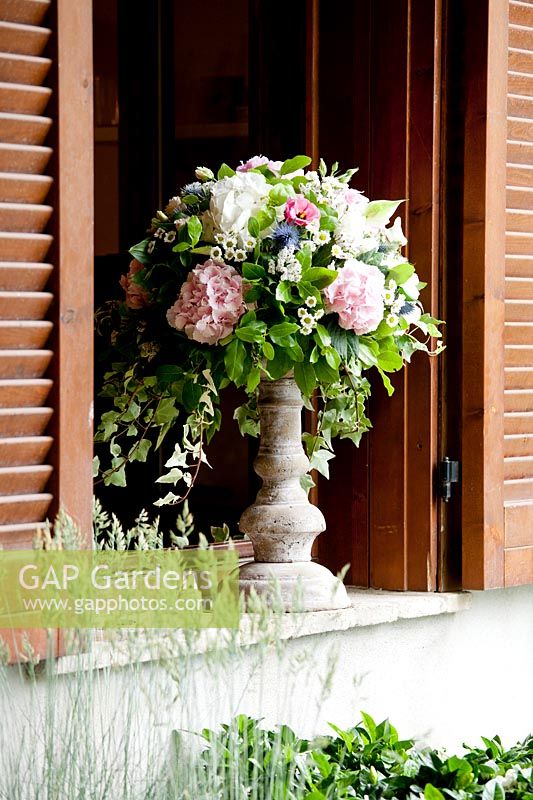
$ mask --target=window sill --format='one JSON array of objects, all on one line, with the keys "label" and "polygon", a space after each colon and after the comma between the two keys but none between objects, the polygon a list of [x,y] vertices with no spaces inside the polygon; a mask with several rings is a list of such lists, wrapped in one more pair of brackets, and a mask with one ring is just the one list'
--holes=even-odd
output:
[{"label": "window sill", "polygon": [[247,647],[270,640],[287,640],[390,623],[399,621],[454,613],[469,609],[472,596],[467,592],[447,593],[394,592],[347,587],[351,606],[342,610],[287,614],[275,617],[267,631],[250,615],[243,616],[239,631],[213,630],[199,631],[193,642],[181,630],[125,631],[95,631],[89,652],[59,657],[56,663],[57,674],[67,674],[82,669],[102,669],[177,657],[184,652],[190,655],[232,646]]}]

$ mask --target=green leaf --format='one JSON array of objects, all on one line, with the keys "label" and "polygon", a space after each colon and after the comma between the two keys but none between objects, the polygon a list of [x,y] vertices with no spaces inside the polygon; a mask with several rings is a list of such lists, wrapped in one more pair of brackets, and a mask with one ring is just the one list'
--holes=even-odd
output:
[{"label": "green leaf", "polygon": [[262,231],[269,227],[275,221],[276,217],[276,212],[272,209],[267,208],[267,209],[259,211],[254,216],[258,224],[260,231]]},{"label": "green leaf", "polygon": [[224,358],[224,362],[229,379],[234,382],[238,382],[243,372],[245,358],[246,356],[246,349],[242,342],[236,338],[225,348]]},{"label": "green leaf", "polygon": [[270,192],[269,197],[269,201],[272,205],[276,207],[284,204],[287,200],[290,194],[294,194],[294,190],[291,189],[286,185],[282,183],[279,183],[274,185]]},{"label": "green leaf", "polygon": [[178,414],[178,412],[175,406],[175,399],[171,397],[169,398],[162,398],[159,402],[154,415],[154,425],[162,425],[175,419]]},{"label": "green leaf", "polygon": [[197,216],[193,216],[187,221],[187,226],[189,237],[191,241],[192,246],[195,246],[200,239],[202,234],[202,224],[200,220]]},{"label": "green leaf", "polygon": [[315,451],[310,459],[311,469],[315,469],[327,479],[329,479],[329,468],[328,461],[334,458],[334,453],[324,449],[320,449]]},{"label": "green leaf", "polygon": [[326,385],[334,383],[339,380],[339,375],[338,368],[333,368],[325,359],[321,357],[314,366],[316,376],[321,384]]},{"label": "green leaf", "polygon": [[125,464],[123,464],[119,469],[111,471],[106,474],[104,478],[104,483],[106,486],[110,485],[114,485],[120,487],[126,487]]},{"label": "green leaf", "polygon": [[260,381],[260,371],[259,367],[255,366],[249,371],[246,383],[246,388],[248,393],[253,393],[257,387]]},{"label": "green leaf", "polygon": [[274,359],[275,353],[273,346],[269,343],[270,342],[265,341],[262,346],[262,350],[263,354],[268,361],[270,361]]},{"label": "green leaf", "polygon": [[293,301],[292,288],[292,284],[288,281],[280,281],[276,288],[276,299],[284,303],[288,303]]},{"label": "green leaf", "polygon": [[327,362],[332,369],[338,370],[341,360],[339,355],[335,349],[330,346],[330,347],[325,348],[323,352],[325,356]]},{"label": "green leaf", "polygon": [[169,472],[164,474],[157,478],[155,482],[163,484],[166,483],[171,483],[175,485],[178,481],[182,479],[184,472],[180,469],[176,467],[170,470]]},{"label": "green leaf", "polygon": [[129,456],[130,461],[146,462],[149,450],[152,444],[150,440],[146,439],[141,439],[138,443],[134,444],[130,451]]},{"label": "green leaf", "polygon": [[394,392],[394,388],[388,376],[382,369],[378,367],[378,371],[381,376],[383,383],[388,395],[391,396]]},{"label": "green leaf", "polygon": [[100,429],[103,429],[103,440],[105,441],[109,440],[114,433],[118,430],[118,426],[116,422],[119,415],[116,411],[108,411],[101,415]]},{"label": "green leaf", "polygon": [[317,324],[314,335],[315,341],[323,347],[328,347],[331,343],[331,338],[328,332],[324,326],[320,324]]},{"label": "green leaf", "polygon": [[254,409],[253,412],[248,405],[242,405],[235,410],[234,414],[234,418],[238,423],[241,435],[250,435],[256,437],[259,433],[259,422],[257,418],[257,413]]},{"label": "green leaf", "polygon": [[242,271],[243,277],[249,280],[259,279],[263,279],[266,275],[265,269],[261,265],[254,263],[244,262],[242,266]]},{"label": "green leaf", "polygon": [[93,477],[97,477],[99,473],[100,465],[100,460],[98,456],[93,457],[92,467],[93,471],[92,470],[92,475]]},{"label": "green leaf", "polygon": [[158,381],[161,386],[165,387],[181,379],[183,375],[183,370],[179,367],[175,365],[160,365],[156,371],[156,376]]},{"label": "green leaf", "polygon": [[389,372],[394,372],[400,370],[403,366],[403,360],[399,353],[393,350],[386,350],[379,353],[377,361],[380,369]]},{"label": "green leaf", "polygon": [[242,340],[250,343],[261,342],[266,331],[266,324],[261,321],[254,321],[249,324],[235,329],[235,335]]},{"label": "green leaf", "polygon": [[248,230],[251,236],[255,238],[259,236],[260,232],[259,223],[255,218],[251,217],[248,222]]},{"label": "green leaf", "polygon": [[390,269],[387,274],[387,279],[392,279],[399,285],[404,283],[414,274],[415,270],[414,266],[408,263],[404,263],[396,266]]},{"label": "green leaf", "polygon": [[185,241],[181,241],[172,248],[173,252],[179,253],[190,249],[191,248],[191,244],[189,242]]},{"label": "green leaf", "polygon": [[132,256],[134,258],[142,264],[147,265],[151,263],[151,257],[147,254],[146,249],[150,240],[148,238],[135,245],[130,248],[129,252]]},{"label": "green leaf", "polygon": [[285,161],[282,166],[280,170],[280,175],[284,175],[292,173],[296,171],[304,168],[310,164],[312,160],[310,157],[303,155],[299,155]]},{"label": "green leaf", "polygon": [[311,267],[310,269],[306,270],[303,276],[304,280],[312,283],[320,289],[324,288],[336,280],[338,276],[338,272],[335,270],[329,269],[322,267]]},{"label": "green leaf", "polygon": [[230,177],[236,174],[234,170],[225,163],[223,163],[219,169],[217,175],[217,179],[220,180],[226,177]]},{"label": "green leaf", "polygon": [[444,796],[440,790],[432,785],[433,784],[427,783],[424,789],[424,796],[425,800],[445,800]]},{"label": "green leaf", "polygon": [[281,343],[280,341],[299,330],[298,324],[289,322],[283,322],[272,326],[269,331],[268,334],[274,343]]},{"label": "green leaf", "polygon": [[393,201],[387,200],[376,200],[368,203],[364,212],[366,219],[374,226],[381,227],[387,224],[392,216],[399,206],[404,200]]},{"label": "green leaf", "polygon": [[272,379],[276,380],[286,375],[292,366],[292,362],[285,349],[276,346],[275,351],[275,355],[273,359],[268,362],[268,372]]},{"label": "green leaf", "polygon": [[316,375],[312,364],[305,362],[294,363],[294,376],[297,384],[304,397],[309,398],[312,394],[316,385]]},{"label": "green leaf", "polygon": [[205,389],[198,383],[192,380],[189,380],[184,383],[182,394],[182,402],[187,412],[191,413],[197,409],[200,399]]}]

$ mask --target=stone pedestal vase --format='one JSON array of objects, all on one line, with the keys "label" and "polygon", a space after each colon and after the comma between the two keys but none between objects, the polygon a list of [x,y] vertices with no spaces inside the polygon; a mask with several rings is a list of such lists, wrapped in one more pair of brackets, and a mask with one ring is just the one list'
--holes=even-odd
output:
[{"label": "stone pedestal vase", "polygon": [[291,375],[275,381],[262,381],[259,388],[260,442],[259,452],[254,464],[255,471],[262,479],[262,486],[254,502],[242,515],[239,524],[240,530],[248,535],[253,544],[255,560],[240,569],[240,587],[246,596],[253,589],[260,595],[269,597],[275,594],[286,610],[312,611],[343,608],[350,604],[343,584],[327,569],[311,560],[311,548],[316,536],[325,530],[325,520],[320,510],[309,502],[306,492],[300,485],[300,477],[308,471],[309,463],[301,443],[301,416],[303,405],[299,389]]}]

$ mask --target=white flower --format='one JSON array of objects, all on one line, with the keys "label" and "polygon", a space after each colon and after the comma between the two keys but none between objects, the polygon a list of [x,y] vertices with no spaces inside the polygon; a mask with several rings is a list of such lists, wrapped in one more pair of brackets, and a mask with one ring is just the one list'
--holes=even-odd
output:
[{"label": "white flower", "polygon": [[226,238],[224,234],[220,232],[218,232],[214,234],[214,239],[217,244],[222,244],[225,242],[225,238]]},{"label": "white flower", "polygon": [[399,297],[392,303],[391,310],[392,313],[397,314],[400,312],[404,305],[404,301],[403,298]]},{"label": "white flower", "polygon": [[321,245],[326,244],[330,241],[331,235],[329,231],[325,230],[318,230],[313,236],[313,240],[317,245]]},{"label": "white flower", "polygon": [[195,175],[198,180],[203,181],[207,181],[214,180],[215,176],[211,169],[207,167],[197,167],[195,171]]},{"label": "white flower", "polygon": [[211,248],[210,255],[211,259],[215,261],[220,261],[222,258],[222,251],[220,247],[216,246]]},{"label": "white flower", "polygon": [[229,247],[225,249],[225,255],[226,259],[231,260],[233,260],[236,256],[236,252],[233,248]]},{"label": "white flower", "polygon": [[332,256],[335,258],[343,258],[345,254],[341,247],[337,244],[332,245]]},{"label": "white flower", "polygon": [[306,305],[310,308],[314,308],[317,304],[317,300],[315,296],[308,296],[305,301]]},{"label": "white flower", "polygon": [[176,230],[178,230],[179,231],[182,227],[186,225],[188,221],[186,217],[181,217],[177,219],[176,219],[174,223]]},{"label": "white flower", "polygon": [[227,249],[236,249],[238,245],[237,237],[236,237],[234,233],[224,238],[224,247]]},{"label": "white flower", "polygon": [[309,313],[308,312],[304,307],[299,307],[297,312],[299,317],[301,318]]},{"label": "white flower", "polygon": [[159,239],[159,238],[163,238],[165,231],[164,233],[164,229],[160,228],[158,228],[155,232],[154,234],[154,238]]},{"label": "white flower", "polygon": [[392,328],[393,328],[397,326],[399,320],[397,315],[392,313],[391,313],[386,316],[385,320],[388,326]]},{"label": "white flower", "polygon": [[174,231],[170,231],[165,234],[164,239],[165,243],[173,243],[176,237],[176,232]]},{"label": "white flower", "polygon": [[315,321],[317,321],[321,319],[324,315],[324,310],[322,309],[317,309],[314,314]]},{"label": "white flower", "polygon": [[246,260],[246,251],[240,248],[238,248],[235,252],[235,260],[239,262],[242,262]]},{"label": "white flower", "polygon": [[418,288],[419,278],[415,271],[410,278],[401,285],[401,287],[407,298],[413,300],[417,300],[420,293]]},{"label": "white flower", "polygon": [[155,241],[153,240],[149,242],[147,246],[147,252],[150,254],[152,254],[155,248]]},{"label": "white flower", "polygon": [[389,289],[385,289],[383,293],[383,299],[385,304],[387,305],[391,305],[394,301],[395,296],[395,292],[393,290]]},{"label": "white flower", "polygon": [[262,173],[250,172],[241,172],[217,181],[213,186],[210,202],[210,209],[214,224],[218,230],[226,233],[233,232],[246,234],[249,218],[264,206],[270,187]]},{"label": "white flower", "polygon": [[249,251],[254,250],[254,249],[256,245],[256,239],[250,236],[243,239],[242,240],[242,246],[245,250]]},{"label": "white flower", "polygon": [[359,248],[362,242],[367,224],[366,218],[362,212],[363,207],[360,203],[348,206],[346,213],[341,216],[336,231],[336,236],[344,245],[353,249]]}]

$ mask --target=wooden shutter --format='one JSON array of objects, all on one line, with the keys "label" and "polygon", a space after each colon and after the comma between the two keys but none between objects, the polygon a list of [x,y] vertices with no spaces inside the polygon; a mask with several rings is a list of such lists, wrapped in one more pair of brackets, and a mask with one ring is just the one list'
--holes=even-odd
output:
[{"label": "wooden shutter", "polygon": [[463,587],[468,588],[504,587],[533,582],[533,3],[510,0],[490,0],[482,5],[482,15],[465,5],[466,96],[463,259],[463,412],[462,416],[463,484]]},{"label": "wooden shutter", "polygon": [[53,354],[48,346],[52,325],[49,316],[52,295],[46,288],[53,267],[46,261],[53,237],[46,230],[53,210],[46,200],[53,179],[47,173],[52,150],[44,144],[53,121],[45,114],[52,90],[46,84],[52,60],[42,56],[52,32],[42,23],[51,0],[26,0],[26,2],[3,2],[0,26],[0,543],[5,547],[29,546],[36,529],[45,518],[53,497],[46,488],[52,471],[48,454],[53,440],[46,430],[53,412],[47,403],[52,383],[47,373]]},{"label": "wooden shutter", "polygon": [[[0,0],[2,16],[0,23],[0,545],[5,548],[31,547],[35,530],[48,515],[52,519],[62,506],[77,522],[87,543],[91,541],[92,482],[93,248],[92,2],[85,0]],[[14,660],[23,650],[25,631],[0,631],[10,647]],[[50,642],[46,632],[33,630],[28,637],[35,653],[45,656]],[[52,635],[54,652],[61,652],[63,637]]]}]

